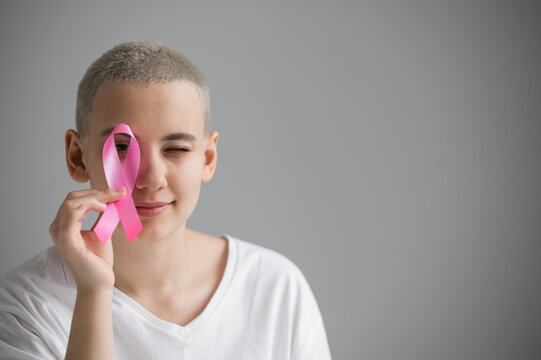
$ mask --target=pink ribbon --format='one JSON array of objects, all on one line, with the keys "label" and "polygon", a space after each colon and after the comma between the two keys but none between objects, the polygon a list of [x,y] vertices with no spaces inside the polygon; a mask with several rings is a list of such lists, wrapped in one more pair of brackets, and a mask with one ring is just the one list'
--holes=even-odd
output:
[{"label": "pink ribbon", "polygon": [[[108,203],[106,209],[93,230],[103,244],[109,239],[116,228],[120,219],[127,237],[130,242],[141,232],[142,226],[131,194],[133,190],[139,169],[140,161],[140,148],[131,130],[128,125],[122,123],[117,125],[107,139],[103,147],[103,164],[105,176],[109,187],[115,189],[124,186],[127,192],[125,196],[119,200],[114,202]],[[130,135],[130,143],[123,164],[121,164],[117,151],[115,143],[114,135],[120,133]]]}]

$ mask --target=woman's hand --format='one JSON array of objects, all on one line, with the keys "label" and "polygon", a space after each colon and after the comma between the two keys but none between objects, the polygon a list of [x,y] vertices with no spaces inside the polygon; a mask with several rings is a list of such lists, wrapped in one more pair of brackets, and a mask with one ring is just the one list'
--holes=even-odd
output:
[{"label": "woman's hand", "polygon": [[106,204],[121,199],[126,193],[125,188],[103,190],[89,189],[70,192],[62,203],[54,220],[50,226],[49,231],[54,243],[70,270],[76,282],[78,292],[92,292],[106,290],[112,290],[115,280],[113,270],[113,252],[112,243],[109,239],[105,244],[101,242],[92,230],[82,230],[82,221],[91,210],[101,213],[106,209]]}]

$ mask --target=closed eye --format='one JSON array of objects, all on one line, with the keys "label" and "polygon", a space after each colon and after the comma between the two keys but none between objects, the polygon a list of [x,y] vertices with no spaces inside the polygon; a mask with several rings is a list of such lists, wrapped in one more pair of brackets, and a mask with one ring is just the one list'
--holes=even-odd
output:
[{"label": "closed eye", "polygon": [[190,152],[191,150],[187,148],[168,148],[164,151],[173,152]]}]

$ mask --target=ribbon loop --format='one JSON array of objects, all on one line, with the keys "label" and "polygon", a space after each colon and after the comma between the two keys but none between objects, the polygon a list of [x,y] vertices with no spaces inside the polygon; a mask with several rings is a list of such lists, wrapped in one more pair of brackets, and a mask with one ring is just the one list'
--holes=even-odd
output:
[{"label": "ribbon loop", "polygon": [[[130,243],[142,230],[142,226],[131,194],[135,185],[140,163],[140,148],[131,130],[128,125],[121,123],[115,127],[105,142],[102,155],[104,172],[109,188],[118,188],[124,186],[126,189],[126,194],[122,199],[107,204],[107,207],[93,230],[103,244],[110,238],[120,220]],[[130,141],[123,165],[120,161],[117,151],[114,136],[116,134],[124,134],[129,135]]]}]

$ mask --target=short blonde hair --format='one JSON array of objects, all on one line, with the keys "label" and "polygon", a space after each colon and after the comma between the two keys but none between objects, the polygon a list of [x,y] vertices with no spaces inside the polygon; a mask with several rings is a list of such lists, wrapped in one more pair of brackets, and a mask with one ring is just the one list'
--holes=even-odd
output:
[{"label": "short blonde hair", "polygon": [[79,134],[84,138],[87,134],[89,117],[97,90],[104,82],[117,80],[150,83],[164,83],[179,80],[186,80],[192,83],[199,96],[204,114],[204,127],[205,137],[210,133],[210,91],[201,73],[186,57],[179,52],[169,47],[159,43],[147,41],[130,41],[118,45],[107,51],[88,68],[78,86],[76,106],[76,127]]}]

